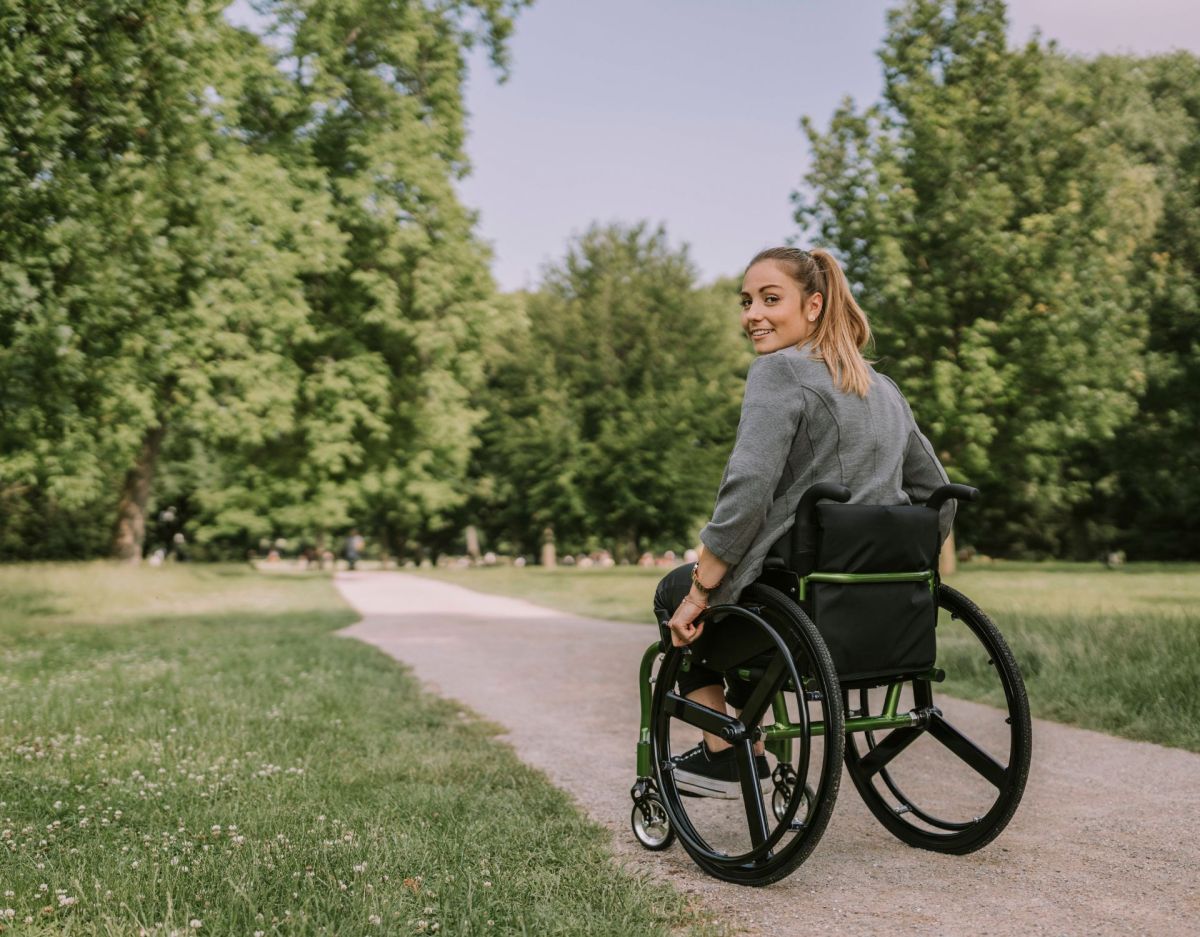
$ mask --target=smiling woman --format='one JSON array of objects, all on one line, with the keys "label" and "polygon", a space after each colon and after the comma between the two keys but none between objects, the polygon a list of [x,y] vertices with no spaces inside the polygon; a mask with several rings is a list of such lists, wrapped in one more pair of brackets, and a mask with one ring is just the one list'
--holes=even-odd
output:
[{"label": "smiling woman", "polygon": [[[856,503],[891,505],[922,503],[948,478],[895,383],[874,371],[860,351],[870,339],[870,327],[835,258],[828,251],[778,247],[759,252],[747,267],[741,290],[742,326],[759,356],[750,367],[735,446],[729,457],[710,523],[699,534],[704,547],[697,564],[674,569],[658,586],[654,602],[656,619],[675,646],[690,645],[701,637],[705,626],[694,622],[709,605],[735,602],[743,589],[759,577],[769,551],[791,529],[801,495],[818,482],[848,486]],[[677,782],[695,793],[709,792],[729,781],[720,754],[731,747],[724,740],[705,732],[705,742],[676,765]],[[680,694],[718,711],[744,701],[745,684],[697,664],[694,656],[691,667],[679,680]],[[940,515],[940,534],[945,540],[954,516],[950,501]]]}]

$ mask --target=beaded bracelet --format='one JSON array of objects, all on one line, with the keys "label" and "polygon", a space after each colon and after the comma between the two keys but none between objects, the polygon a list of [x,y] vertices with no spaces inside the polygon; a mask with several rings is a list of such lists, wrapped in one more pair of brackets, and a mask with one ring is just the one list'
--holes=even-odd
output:
[{"label": "beaded bracelet", "polygon": [[712,586],[706,586],[699,580],[699,562],[693,564],[691,576],[693,585],[700,591],[706,595],[710,594],[721,586],[723,579]]}]

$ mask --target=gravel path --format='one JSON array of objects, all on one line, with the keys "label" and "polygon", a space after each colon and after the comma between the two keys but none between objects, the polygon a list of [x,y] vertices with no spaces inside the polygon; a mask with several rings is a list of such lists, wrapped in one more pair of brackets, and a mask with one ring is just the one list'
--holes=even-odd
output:
[{"label": "gravel path", "polygon": [[343,596],[365,617],[342,633],[373,644],[411,667],[429,689],[465,704],[508,730],[507,738],[520,756],[568,792],[589,815],[613,832],[613,850],[626,864],[665,880],[746,932],[769,935],[924,934],[1179,935],[1200,933],[1200,755],[1035,720],[1033,768],[1022,805],[1004,834],[988,848],[961,858],[911,849],[887,834],[862,804],[846,776],[832,820],[814,855],[785,881],[761,890],[725,884],[703,875],[677,844],[663,853],[647,853],[636,844],[628,827],[638,721],[637,667],[642,653],[655,636],[653,628],[579,617],[402,573],[344,573],[335,580]]}]

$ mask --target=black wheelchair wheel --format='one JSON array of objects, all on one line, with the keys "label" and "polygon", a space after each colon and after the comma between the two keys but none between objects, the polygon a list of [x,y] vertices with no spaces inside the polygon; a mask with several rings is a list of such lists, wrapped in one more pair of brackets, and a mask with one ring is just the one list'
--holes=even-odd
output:
[{"label": "black wheelchair wheel", "polygon": [[[810,855],[827,826],[838,791],[844,747],[844,727],[841,690],[827,648],[808,616],[782,592],[756,583],[744,591],[739,605],[710,609],[705,638],[692,649],[668,649],[658,674],[652,703],[650,740],[656,783],[667,817],[681,844],[699,866],[714,877],[739,884],[766,885],[785,877]],[[699,741],[702,729],[727,738],[735,750],[738,781],[726,798],[683,796],[674,779],[675,760]],[[685,661],[702,659],[707,667],[726,672],[739,672],[752,687],[740,716],[727,715],[683,698],[675,687]],[[789,783],[782,787],[759,774],[753,749],[765,726],[791,725],[790,739],[772,739],[776,776],[786,764]]]},{"label": "black wheelchair wheel", "polygon": [[[844,755],[850,777],[872,813],[890,832],[909,845],[945,853],[964,854],[983,848],[1004,830],[1021,801],[1031,762],[1032,729],[1028,700],[1018,665],[999,631],[989,618],[961,593],[942,584],[938,591],[938,669],[932,677],[912,680],[903,690],[901,710],[910,707],[918,722],[883,734],[869,732],[848,736]],[[857,690],[857,709],[850,706],[853,691],[846,692],[848,716],[878,713],[884,690],[880,688]]]}]

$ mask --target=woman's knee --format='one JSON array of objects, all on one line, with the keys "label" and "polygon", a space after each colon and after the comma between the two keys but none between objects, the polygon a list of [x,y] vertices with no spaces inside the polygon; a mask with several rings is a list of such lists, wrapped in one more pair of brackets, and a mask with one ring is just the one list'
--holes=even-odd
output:
[{"label": "woman's knee", "polygon": [[673,569],[661,579],[655,591],[654,604],[654,609],[657,621],[662,622],[669,620],[691,587],[691,569],[689,565],[685,564]]}]

